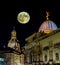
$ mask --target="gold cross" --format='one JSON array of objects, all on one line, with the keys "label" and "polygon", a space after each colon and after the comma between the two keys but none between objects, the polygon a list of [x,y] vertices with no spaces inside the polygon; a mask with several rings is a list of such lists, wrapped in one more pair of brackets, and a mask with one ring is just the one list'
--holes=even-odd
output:
[{"label": "gold cross", "polygon": [[49,12],[46,11],[46,20],[49,20],[49,17],[48,19],[49,15]]}]

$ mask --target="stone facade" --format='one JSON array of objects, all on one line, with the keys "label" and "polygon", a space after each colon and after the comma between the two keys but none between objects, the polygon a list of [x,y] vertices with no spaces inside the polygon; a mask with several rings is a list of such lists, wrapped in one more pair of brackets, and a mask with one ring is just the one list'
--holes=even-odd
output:
[{"label": "stone facade", "polygon": [[44,33],[38,32],[37,32],[33,34],[24,40],[28,43],[25,44],[25,64],[30,65],[34,65],[34,64],[38,65],[43,64],[53,63],[56,64],[60,64],[60,29],[58,29],[48,34],[46,34],[43,32]]}]

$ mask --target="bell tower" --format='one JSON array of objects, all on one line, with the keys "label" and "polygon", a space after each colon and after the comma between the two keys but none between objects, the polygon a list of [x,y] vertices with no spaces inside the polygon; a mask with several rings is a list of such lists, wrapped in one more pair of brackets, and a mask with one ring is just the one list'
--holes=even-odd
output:
[{"label": "bell tower", "polygon": [[11,38],[8,43],[8,47],[12,48],[18,51],[20,51],[20,45],[18,40],[17,39],[17,34],[14,26],[13,29],[11,33]]}]

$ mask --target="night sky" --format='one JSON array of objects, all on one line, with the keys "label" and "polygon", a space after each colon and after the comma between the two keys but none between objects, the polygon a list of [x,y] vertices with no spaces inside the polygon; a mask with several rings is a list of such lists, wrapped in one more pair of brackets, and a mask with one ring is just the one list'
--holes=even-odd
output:
[{"label": "night sky", "polygon": [[[15,0],[17,1],[12,2],[14,1],[6,1],[0,2],[1,3],[0,6],[0,46],[1,48],[3,44],[7,45],[9,40],[10,40],[11,32],[11,30],[12,32],[14,25],[17,33],[17,38],[20,42],[20,43],[22,47],[25,43],[25,38],[26,38],[35,32],[37,32],[42,22],[45,21],[45,17],[46,13],[44,12],[49,11],[50,13],[50,17],[49,18],[53,21],[55,22],[59,29],[60,25],[59,22],[60,24],[60,2],[56,1],[51,0],[53,1],[51,1],[47,0],[49,1],[43,0],[30,0],[32,1],[26,0]],[[29,23],[25,24],[20,24],[17,20],[17,16],[19,12],[23,12],[22,11],[28,12],[30,15],[30,19]]]}]

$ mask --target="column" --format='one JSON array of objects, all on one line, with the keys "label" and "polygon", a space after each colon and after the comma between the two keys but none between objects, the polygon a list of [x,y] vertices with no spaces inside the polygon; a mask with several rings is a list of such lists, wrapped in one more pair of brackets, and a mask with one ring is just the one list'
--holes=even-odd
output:
[{"label": "column", "polygon": [[53,61],[53,51],[54,45],[52,41],[50,41],[49,44],[49,64],[52,65]]}]

